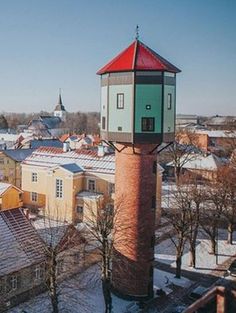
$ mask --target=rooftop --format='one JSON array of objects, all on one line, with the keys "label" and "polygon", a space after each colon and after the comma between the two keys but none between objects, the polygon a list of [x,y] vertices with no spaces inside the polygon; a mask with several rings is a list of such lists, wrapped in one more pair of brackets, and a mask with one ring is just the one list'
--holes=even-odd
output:
[{"label": "rooftop", "polygon": [[164,71],[176,73],[180,72],[180,70],[168,61],[162,57],[139,40],[135,40],[129,47],[124,50],[96,73],[101,75],[106,73],[127,71],[142,70],[160,71]]},{"label": "rooftop", "polygon": [[59,165],[66,165],[71,167],[71,164],[75,164],[82,169],[92,172],[97,172],[110,174],[114,174],[115,170],[115,158],[114,154],[109,154],[102,157],[97,157],[97,151],[93,150],[77,150],[65,152],[64,153],[62,149],[53,147],[40,147],[31,154],[23,163],[24,164],[40,167],[48,168],[52,168]]},{"label": "rooftop", "polygon": [[0,245],[1,256],[0,269],[0,276],[3,276],[13,272],[17,271],[22,268],[41,262],[44,258],[44,246],[37,233],[22,211],[21,209],[13,209],[9,210],[0,212],[0,238],[1,236]]},{"label": "rooftop", "polygon": [[5,155],[18,162],[22,162],[23,161],[29,156],[30,156],[35,149],[10,149],[8,150],[4,150],[2,151]]}]

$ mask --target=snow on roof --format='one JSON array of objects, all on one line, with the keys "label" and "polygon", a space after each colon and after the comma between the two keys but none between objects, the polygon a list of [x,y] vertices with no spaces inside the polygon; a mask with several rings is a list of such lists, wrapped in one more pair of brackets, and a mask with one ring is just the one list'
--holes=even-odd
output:
[{"label": "snow on roof", "polygon": [[74,163],[78,166],[82,168],[86,171],[87,170],[91,172],[99,172],[111,174],[114,174],[115,170],[115,158],[114,154],[105,155],[104,157],[98,157],[96,151],[86,150],[77,150],[65,152],[61,149],[57,148],[47,148],[41,147],[33,152],[23,163],[24,164],[42,167],[47,168],[51,168],[57,165],[61,165]]},{"label": "snow on roof", "polygon": [[200,134],[206,134],[211,138],[236,138],[236,131],[219,130],[196,130],[195,133]]},{"label": "snow on roof", "polygon": [[[211,154],[207,155],[199,154],[194,154],[187,156],[188,159],[185,163],[186,155],[183,155],[180,160],[180,164],[182,162],[184,163],[182,167],[188,169],[195,169],[212,171],[216,171],[219,167],[224,165],[225,164],[225,160],[216,156],[217,155]],[[169,166],[174,166],[174,162],[170,162],[166,165]]]},{"label": "snow on roof", "polygon": [[0,256],[1,260],[0,265],[0,276],[3,276],[21,269],[36,263],[42,262],[44,259],[44,246],[37,233],[25,216],[21,209],[13,209],[9,210],[0,212]]},{"label": "snow on roof", "polygon": [[0,182],[0,195],[2,195],[8,188],[12,186],[11,184]]},{"label": "snow on roof", "polygon": [[103,194],[102,193],[98,193],[87,191],[82,191],[77,194],[77,198],[84,198],[97,199],[103,196]]}]

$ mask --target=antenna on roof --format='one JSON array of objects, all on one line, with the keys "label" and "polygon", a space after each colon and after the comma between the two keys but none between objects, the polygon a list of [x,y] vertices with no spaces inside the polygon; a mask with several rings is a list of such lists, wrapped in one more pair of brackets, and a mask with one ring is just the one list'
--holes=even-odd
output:
[{"label": "antenna on roof", "polygon": [[136,33],[135,39],[138,40],[139,38],[139,27],[137,24],[136,29],[135,31]]}]

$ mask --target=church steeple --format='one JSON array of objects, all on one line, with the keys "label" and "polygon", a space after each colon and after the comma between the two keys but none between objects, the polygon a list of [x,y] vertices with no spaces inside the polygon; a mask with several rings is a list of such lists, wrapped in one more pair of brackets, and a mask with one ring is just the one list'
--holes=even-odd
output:
[{"label": "church steeple", "polygon": [[65,121],[66,117],[66,112],[65,107],[62,102],[61,92],[61,88],[59,91],[58,102],[55,108],[54,112],[54,116],[60,117],[62,121]]}]

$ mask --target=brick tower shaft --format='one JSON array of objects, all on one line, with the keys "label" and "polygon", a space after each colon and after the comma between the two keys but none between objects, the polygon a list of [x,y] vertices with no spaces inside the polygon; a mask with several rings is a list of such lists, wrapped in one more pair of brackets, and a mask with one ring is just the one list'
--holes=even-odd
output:
[{"label": "brick tower shaft", "polygon": [[155,147],[149,144],[137,145],[126,144],[125,146],[120,144],[116,146],[122,152],[116,152],[116,165],[115,182],[116,190],[115,205],[116,211],[114,231],[114,255],[112,269],[112,284],[114,289],[118,294],[133,298],[144,298],[152,296],[153,288],[153,268],[152,264],[154,256],[155,228],[156,180],[156,155],[148,153]]}]

